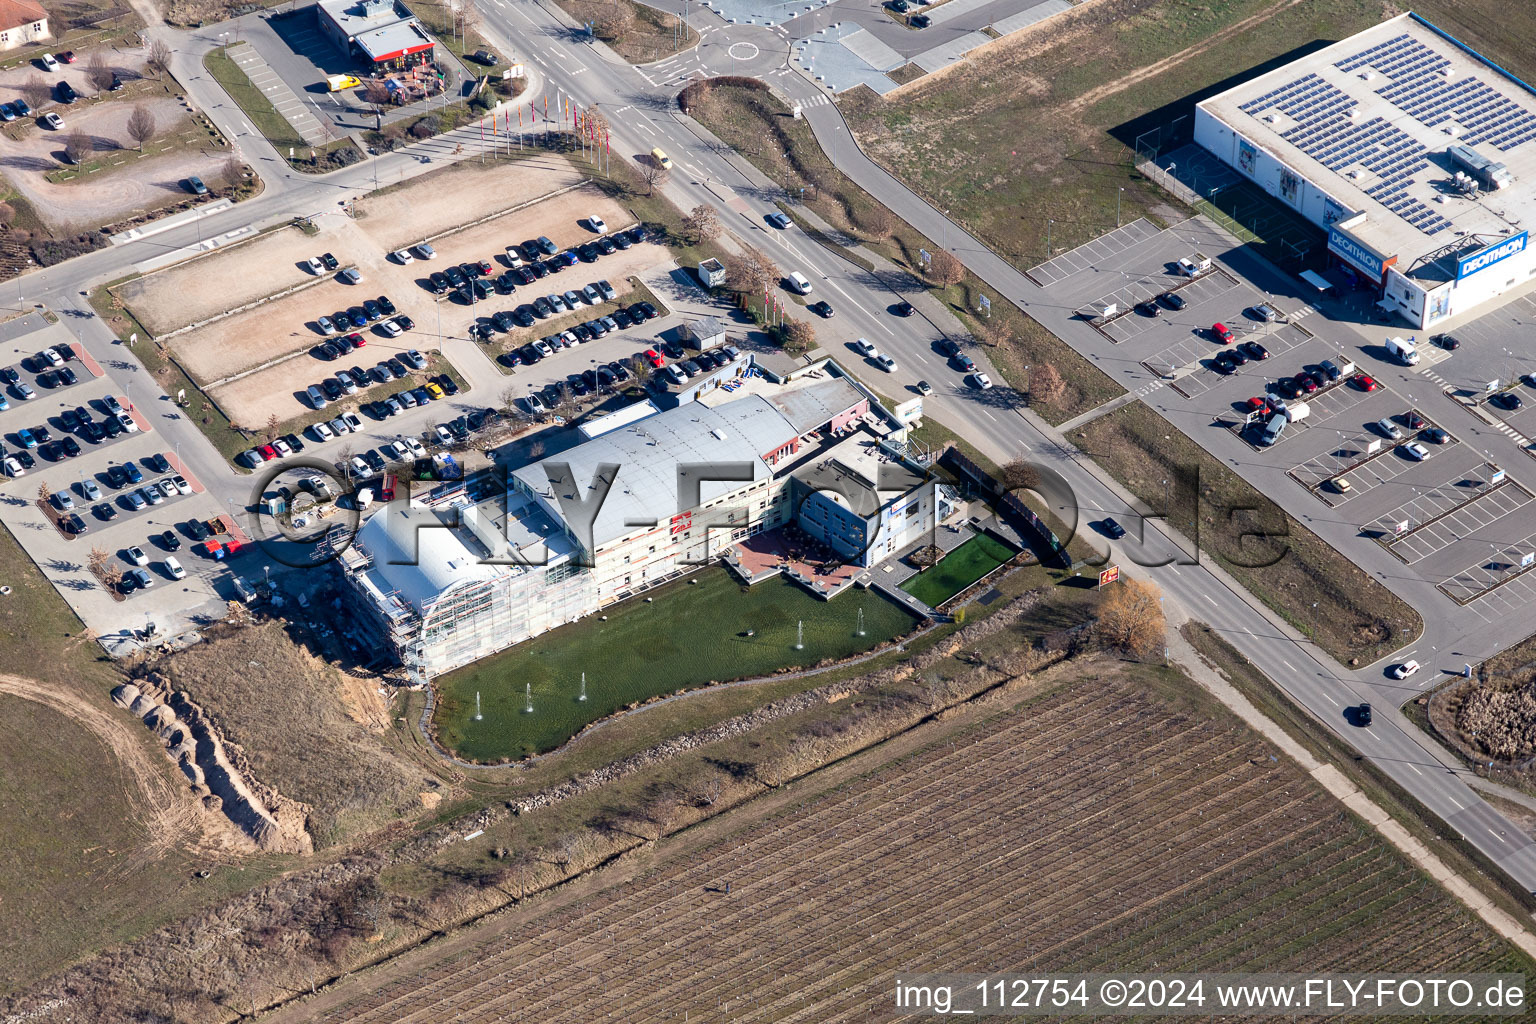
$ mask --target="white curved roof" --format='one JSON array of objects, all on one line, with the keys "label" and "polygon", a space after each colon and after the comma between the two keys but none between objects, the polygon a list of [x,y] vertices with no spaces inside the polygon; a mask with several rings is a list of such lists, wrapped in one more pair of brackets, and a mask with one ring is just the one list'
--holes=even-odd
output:
[{"label": "white curved roof", "polygon": [[467,546],[456,529],[447,528],[436,514],[426,509],[385,507],[368,519],[359,531],[355,542],[373,561],[370,572],[382,591],[394,591],[420,614],[426,612],[445,592],[462,585],[496,578],[508,572],[505,566],[485,563],[478,554]]}]

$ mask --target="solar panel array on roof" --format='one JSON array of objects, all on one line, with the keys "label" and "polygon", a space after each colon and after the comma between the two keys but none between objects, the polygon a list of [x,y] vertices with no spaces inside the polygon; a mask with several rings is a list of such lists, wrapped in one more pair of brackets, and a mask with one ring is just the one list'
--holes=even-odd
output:
[{"label": "solar panel array on roof", "polygon": [[1304,125],[1316,122],[1345,112],[1355,104],[1352,98],[1315,74],[1310,74],[1241,105],[1240,110],[1257,116],[1273,106]]},{"label": "solar panel array on roof", "polygon": [[1449,60],[1405,33],[1334,64],[1347,73],[1369,65],[1393,80],[1377,90],[1378,94],[1427,126],[1435,127],[1452,118],[1463,128],[1462,141],[1470,145],[1487,142],[1504,151],[1536,139],[1536,117],[1474,75],[1453,83],[1438,72],[1450,66]]},{"label": "solar panel array on roof", "polygon": [[1369,65],[1385,75],[1398,79],[1412,77],[1433,72],[1449,64],[1448,60],[1427,46],[1407,34],[1402,34],[1338,62],[1334,65],[1345,72],[1355,71],[1364,66]]}]

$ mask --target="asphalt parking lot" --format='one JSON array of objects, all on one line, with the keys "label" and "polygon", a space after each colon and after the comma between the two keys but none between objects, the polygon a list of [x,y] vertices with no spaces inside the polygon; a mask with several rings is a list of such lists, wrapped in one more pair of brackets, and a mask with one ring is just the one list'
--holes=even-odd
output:
[{"label": "asphalt parking lot", "polygon": [[[1359,337],[1315,314],[1316,306],[1295,297],[1275,299],[1233,267],[1231,242],[1198,217],[1166,231],[1121,230],[1030,271],[1063,307],[1087,311],[1107,297],[1141,302],[1173,287],[1186,302],[1183,309],[1162,308],[1156,317],[1135,311],[1072,333],[1068,341],[1113,377],[1123,373],[1126,385],[1302,521],[1324,529],[1341,552],[1376,574],[1416,577],[1460,604],[1475,601],[1485,618],[1536,594],[1536,570],[1523,574],[1526,549],[1536,550],[1536,500],[1519,484],[1497,485],[1485,442],[1467,445],[1461,436],[1489,426],[1519,441],[1536,433],[1536,389],[1522,385],[1523,408],[1510,411],[1482,401],[1475,410],[1412,386],[1393,387],[1404,375],[1420,373],[1444,391],[1481,395],[1490,378],[1504,383],[1536,368],[1525,339],[1536,324],[1536,297],[1523,298],[1454,332],[1462,342],[1455,352],[1433,346],[1420,334],[1421,364],[1409,370],[1387,360],[1378,336]],[[1326,360],[1353,362],[1379,384],[1369,393],[1347,376],[1301,397],[1310,413],[1265,447],[1254,429],[1242,429],[1250,400]],[[1253,339],[1268,355],[1219,372],[1213,359]],[[1179,275],[1178,260],[1198,252],[1224,260],[1192,281]],[[1232,345],[1221,345],[1210,328],[1219,321],[1233,333]],[[1253,311],[1266,302],[1280,315],[1268,322]],[[1376,425],[1386,417],[1404,436],[1394,439]],[[1423,431],[1440,427],[1448,436],[1437,444]],[[1407,446],[1417,440],[1430,454],[1421,460]],[[1408,426],[1410,412],[1425,420],[1423,429]],[[1331,483],[1342,475],[1348,488]]]},{"label": "asphalt parking lot", "polygon": [[[105,637],[130,633],[153,620],[161,632],[185,630],[195,615],[217,611],[233,594],[229,570],[197,553],[181,524],[192,518],[205,519],[229,510],[204,491],[195,477],[185,476],[194,493],[166,497],[137,511],[128,496],[177,473],[178,466],[157,474],[148,460],[158,455],[175,464],[178,452],[165,449],[149,420],[136,410],[132,415],[139,429],[93,443],[81,431],[65,429],[62,414],[83,407],[98,424],[105,419],[109,394],[126,407],[128,395],[113,395],[108,378],[80,371],[77,384],[40,392],[35,399],[23,402],[10,398],[10,408],[0,412],[0,437],[8,451],[13,451],[18,430],[44,425],[56,442],[65,437],[76,437],[81,454],[50,459],[34,454],[34,464],[19,478],[0,478],[0,519],[90,629]],[[0,367],[17,366],[20,358],[72,339],[69,331],[60,324],[48,325],[35,313],[0,327]],[[136,546],[146,552],[153,588],[131,592],[121,601],[105,590],[88,567],[92,549],[102,549],[124,569],[127,549]],[[38,502],[43,484],[55,495],[68,494],[87,531],[75,537],[55,526],[59,500],[50,498],[55,514],[46,517]],[[182,581],[171,580],[163,564],[170,551],[153,539],[168,529],[179,532],[182,547],[174,553],[188,574]],[[125,473],[132,464],[142,481],[115,485],[110,470]],[[101,497],[89,499],[91,485]],[[66,365],[81,367],[79,359]]]}]

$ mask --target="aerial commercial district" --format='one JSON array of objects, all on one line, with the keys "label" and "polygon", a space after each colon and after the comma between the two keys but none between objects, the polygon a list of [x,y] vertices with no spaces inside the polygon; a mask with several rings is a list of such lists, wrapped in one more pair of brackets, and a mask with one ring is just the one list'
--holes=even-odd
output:
[{"label": "aerial commercial district", "polygon": [[0,521],[0,1023],[919,1021],[953,1016],[1475,1019],[1524,1016],[1536,964],[1536,205],[1536,8],[1487,0],[1429,0],[1411,11],[1351,0],[804,0],[287,0],[3,1],[0,6]]}]

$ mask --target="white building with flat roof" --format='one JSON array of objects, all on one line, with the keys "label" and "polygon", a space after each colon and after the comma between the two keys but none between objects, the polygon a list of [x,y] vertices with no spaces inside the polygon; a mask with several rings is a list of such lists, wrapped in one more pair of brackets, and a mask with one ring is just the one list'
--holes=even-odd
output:
[{"label": "white building with flat roof", "polygon": [[1536,90],[1413,13],[1407,12],[1197,104],[1194,140],[1287,206],[1328,232],[1328,252],[1347,275],[1376,290],[1382,307],[1424,328],[1489,302],[1536,276],[1536,247],[1529,245],[1527,229],[1536,209]]}]

